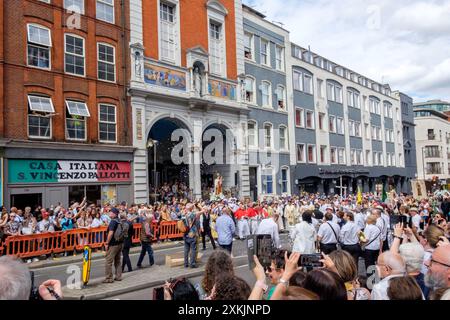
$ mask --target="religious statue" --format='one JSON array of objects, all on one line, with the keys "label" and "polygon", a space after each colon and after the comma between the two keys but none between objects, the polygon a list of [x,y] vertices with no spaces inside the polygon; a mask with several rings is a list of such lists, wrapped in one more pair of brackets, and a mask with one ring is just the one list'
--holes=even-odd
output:
[{"label": "religious statue", "polygon": [[141,73],[142,69],[141,64],[140,54],[139,52],[135,52],[135,74],[136,78],[140,78],[141,77]]},{"label": "religious statue", "polygon": [[214,192],[215,196],[219,196],[222,195],[222,187],[223,179],[222,177],[218,172],[215,180],[214,183]]},{"label": "religious statue", "polygon": [[194,89],[196,96],[202,96],[202,79],[199,67],[195,65],[193,73],[194,79]]}]

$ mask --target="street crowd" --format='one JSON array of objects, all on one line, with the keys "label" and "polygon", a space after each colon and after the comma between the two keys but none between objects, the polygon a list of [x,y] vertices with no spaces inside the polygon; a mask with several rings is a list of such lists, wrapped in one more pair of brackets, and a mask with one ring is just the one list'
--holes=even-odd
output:
[{"label": "street crowd", "polygon": [[[385,196],[372,193],[361,193],[345,196],[302,193],[294,196],[273,196],[254,201],[247,199],[225,198],[214,200],[192,200],[177,186],[163,185],[164,193],[154,204],[128,205],[124,202],[115,206],[107,204],[100,207],[87,203],[86,198],[80,203],[73,203],[66,209],[60,205],[47,209],[42,208],[19,210],[13,207],[9,212],[3,207],[0,223],[3,238],[13,235],[38,233],[107,226],[106,243],[105,284],[121,280],[124,269],[133,270],[129,256],[134,223],[141,224],[140,239],[142,247],[136,268],[142,268],[143,259],[148,255],[150,267],[154,264],[152,242],[155,235],[151,226],[153,222],[177,221],[177,227],[184,237],[184,268],[197,268],[198,245],[206,251],[206,240],[210,241],[214,251],[207,261],[203,282],[194,285],[187,279],[178,279],[165,283],[164,299],[185,300],[284,300],[398,300],[449,299],[450,275],[450,197],[430,194],[427,198],[415,199],[409,195],[392,192]],[[272,242],[271,265],[263,265],[255,255],[253,273],[257,279],[253,288],[234,274],[232,257],[233,242],[245,240],[249,235],[270,235]],[[301,255],[320,254],[321,267],[305,268],[300,266]],[[291,241],[289,247],[282,247],[279,233],[286,233]]]}]

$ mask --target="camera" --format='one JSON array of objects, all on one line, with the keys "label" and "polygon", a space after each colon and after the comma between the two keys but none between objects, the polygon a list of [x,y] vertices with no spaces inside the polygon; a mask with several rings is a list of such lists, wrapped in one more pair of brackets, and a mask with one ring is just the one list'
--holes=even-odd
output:
[{"label": "camera", "polygon": [[312,268],[316,268],[323,267],[323,263],[320,261],[322,258],[322,254],[320,253],[316,253],[314,254],[302,254],[300,255],[299,264],[300,267]]},{"label": "camera", "polygon": [[270,235],[252,235],[247,237],[247,246],[249,267],[252,271],[255,267],[255,263],[252,255],[256,255],[262,266],[266,269],[270,267],[272,259],[271,260],[272,252],[272,240]]},{"label": "camera", "polygon": [[157,300],[161,301],[165,300],[164,297],[164,287],[158,287],[153,289],[153,300]]}]

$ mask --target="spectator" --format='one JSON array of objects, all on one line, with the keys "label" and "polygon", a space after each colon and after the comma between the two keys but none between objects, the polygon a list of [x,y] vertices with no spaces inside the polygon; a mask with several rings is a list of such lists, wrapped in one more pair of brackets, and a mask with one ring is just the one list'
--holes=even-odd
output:
[{"label": "spectator", "polygon": [[[26,265],[8,256],[2,256],[0,259],[0,300],[29,300],[30,296],[32,283],[31,282],[30,272]],[[63,297],[60,280],[47,280],[39,286],[39,294],[43,300],[56,300],[56,297],[51,294],[47,288],[51,287],[57,295],[61,298]]]},{"label": "spectator", "polygon": [[[118,281],[122,281],[121,254],[123,246],[123,239],[121,236],[122,232],[120,232],[119,225],[123,232],[123,227],[118,219],[119,211],[117,208],[112,208],[110,214],[111,221],[108,227],[107,231],[108,233],[105,247],[106,251],[105,274],[105,279],[102,283],[113,283],[114,280]],[[113,281],[112,266],[114,262],[115,270],[115,278]]]},{"label": "spectator", "polygon": [[302,287],[303,287],[306,277],[306,275],[308,274],[301,270],[297,270],[292,276],[289,281],[289,286]]},{"label": "spectator", "polygon": [[285,294],[283,296],[281,300],[320,300],[320,297],[315,293],[304,288],[295,286],[290,286],[287,290]]},{"label": "spectator", "polygon": [[442,236],[444,236],[444,232],[440,228],[433,224],[428,226],[428,227],[423,233],[422,245],[424,246],[425,251],[424,258],[424,262],[421,269],[421,273],[425,276],[427,275],[428,269],[427,265],[424,263],[430,259],[434,251],[437,247],[437,245],[441,239]]},{"label": "spectator", "polygon": [[296,224],[291,234],[291,238],[294,242],[292,252],[298,252],[304,254],[311,254],[315,252],[316,231],[312,223],[312,212],[308,210],[302,214],[302,222]]},{"label": "spectator", "polygon": [[141,242],[141,252],[137,264],[137,268],[142,268],[142,263],[146,253],[148,253],[150,267],[154,265],[154,261],[153,250],[151,244],[153,240],[154,235],[152,231],[152,214],[147,214],[145,220],[141,222],[140,240]]},{"label": "spectator", "polygon": [[311,291],[315,293],[319,296],[320,300],[347,300],[347,294],[344,282],[335,272],[330,271],[326,269],[315,269],[308,273],[304,283],[304,288]]},{"label": "spectator", "polygon": [[227,274],[234,275],[234,271],[233,262],[229,254],[223,251],[216,251],[211,254],[206,264],[204,276],[201,282],[201,288],[197,291],[200,291],[200,295],[202,299],[206,297],[211,295],[213,287],[219,274]]},{"label": "spectator", "polygon": [[66,211],[64,214],[64,219],[63,217],[60,221],[60,224],[63,232],[64,231],[75,229],[74,228],[74,222],[75,218],[72,217],[72,213],[70,211]]},{"label": "spectator", "polygon": [[425,264],[429,270],[425,276],[425,283],[427,287],[434,291],[450,288],[450,244],[446,244],[438,247],[434,251],[430,259],[426,260]]},{"label": "spectator", "polygon": [[[25,210],[24,216],[24,220],[22,223],[22,234],[27,235],[29,235],[35,233],[36,229],[37,223],[36,219],[32,216],[31,211],[31,208],[29,207],[28,206]],[[27,208],[29,208],[30,210],[27,210]]]},{"label": "spectator", "polygon": [[181,279],[176,279],[170,282],[166,281],[164,288],[164,300],[185,301],[198,301],[199,297],[197,292],[194,287],[190,281],[184,278],[179,278]]},{"label": "spectator", "polygon": [[[184,223],[187,229],[184,235],[184,267],[188,268],[190,264],[190,268],[197,268],[196,262],[197,252],[197,243],[199,227],[199,224],[197,216],[194,210],[194,204],[190,203],[186,205],[186,214],[184,219]],[[190,256],[190,263],[189,260],[189,254]]]},{"label": "spectator", "polygon": [[227,208],[223,210],[223,214],[217,218],[216,225],[215,225],[218,236],[218,243],[221,248],[228,251],[232,255],[233,236],[235,232],[235,225],[231,217],[230,218],[231,209]]},{"label": "spectator", "polygon": [[210,212],[211,211],[210,207],[208,207],[201,213],[200,218],[200,229],[202,238],[203,250],[206,250],[206,236],[208,236],[211,242],[214,251],[216,249],[216,245],[213,237],[211,231],[211,222],[212,224]]},{"label": "spectator", "polygon": [[123,259],[122,266],[122,274],[124,271],[126,265],[128,269],[128,273],[132,271],[132,267],[131,262],[129,255],[130,249],[132,245],[132,238],[134,233],[134,229],[133,224],[131,221],[127,220],[127,215],[125,211],[124,211],[120,213],[120,219],[122,224],[127,224],[128,226],[126,234],[124,235],[125,237],[123,244],[122,255]]},{"label": "spectator", "polygon": [[[272,285],[268,292],[267,299],[270,300],[272,295],[276,288],[276,286],[279,282],[285,270],[285,257],[286,251],[284,250],[276,250],[273,255],[271,261],[271,265],[268,269],[267,273]],[[288,251],[288,256],[290,256],[290,254]]]},{"label": "spectator", "polygon": [[16,218],[16,213],[12,212],[9,215],[9,220],[6,224],[4,228],[4,232],[6,236],[17,236],[21,234],[21,231],[22,227],[21,223],[17,222],[15,218]]},{"label": "spectator", "polygon": [[375,284],[372,291],[371,296],[371,300],[389,300],[387,293],[389,286],[389,282],[392,278],[404,276],[406,272],[406,268],[405,263],[402,257],[398,254],[387,251],[379,255],[377,262],[377,271],[378,275],[381,280],[380,282]]},{"label": "spectator", "polygon": [[48,212],[44,212],[43,214],[42,212],[42,219],[41,221],[37,223],[36,232],[37,233],[55,232],[55,227],[53,223],[49,221],[49,214]]},{"label": "spectator", "polygon": [[215,283],[211,297],[211,300],[227,301],[234,300],[234,301],[241,300],[247,300],[250,295],[251,291],[250,287],[246,281],[234,275],[228,274],[220,274],[216,279]]},{"label": "spectator", "polygon": [[403,277],[398,277],[391,279],[389,283],[389,287],[387,291],[388,299],[391,300],[407,300],[411,301],[418,300],[423,300],[423,295],[421,290],[414,277],[408,276]]}]

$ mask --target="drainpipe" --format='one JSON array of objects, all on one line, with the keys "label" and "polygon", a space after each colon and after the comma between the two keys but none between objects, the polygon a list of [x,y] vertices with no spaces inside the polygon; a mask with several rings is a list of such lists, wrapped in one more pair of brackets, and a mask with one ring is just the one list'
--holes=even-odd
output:
[{"label": "drainpipe", "polygon": [[128,118],[128,108],[129,110],[128,101],[128,78],[129,80],[128,71],[128,65],[127,61],[129,57],[128,52],[129,45],[127,40],[126,15],[125,0],[121,0],[121,26],[122,32],[121,30],[122,52],[122,68],[124,76],[123,83],[123,98],[122,98],[124,109],[124,130],[123,130],[125,137],[125,141],[126,145],[131,145],[131,142],[129,141]]}]

